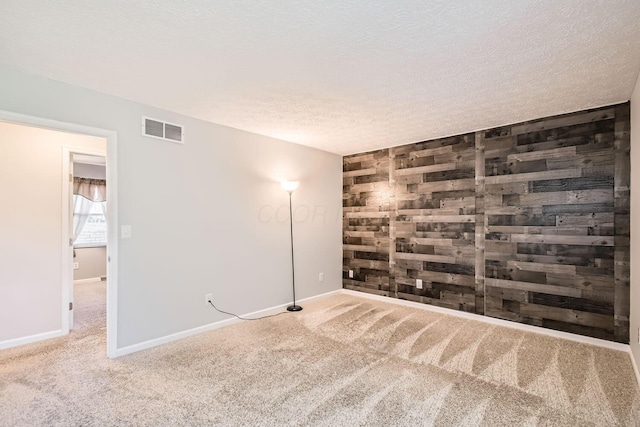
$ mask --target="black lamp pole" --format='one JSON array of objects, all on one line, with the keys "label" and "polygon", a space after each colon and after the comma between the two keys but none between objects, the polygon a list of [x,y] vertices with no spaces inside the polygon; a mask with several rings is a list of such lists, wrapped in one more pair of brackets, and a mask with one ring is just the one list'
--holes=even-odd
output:
[{"label": "black lamp pole", "polygon": [[288,191],[289,195],[290,215],[290,229],[291,251],[292,277],[293,291],[293,305],[287,307],[287,311],[301,311],[303,307],[296,305],[295,288],[295,275],[294,256],[293,233],[293,227],[292,204],[292,194],[293,190]]}]

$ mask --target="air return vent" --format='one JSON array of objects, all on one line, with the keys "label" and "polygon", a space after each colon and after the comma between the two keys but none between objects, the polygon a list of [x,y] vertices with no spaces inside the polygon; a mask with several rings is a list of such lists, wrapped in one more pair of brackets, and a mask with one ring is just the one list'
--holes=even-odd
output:
[{"label": "air return vent", "polygon": [[184,128],[179,125],[172,124],[158,120],[145,117],[142,117],[142,135],[157,138],[177,143],[184,143]]}]

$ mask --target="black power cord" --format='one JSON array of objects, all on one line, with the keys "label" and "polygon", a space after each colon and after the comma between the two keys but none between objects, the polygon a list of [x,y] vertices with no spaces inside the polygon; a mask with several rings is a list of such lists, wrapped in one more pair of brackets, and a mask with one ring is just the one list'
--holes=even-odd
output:
[{"label": "black power cord", "polygon": [[233,316],[241,320],[259,320],[267,318],[279,316],[280,315],[289,313],[290,312],[286,311],[274,314],[256,318],[244,318],[235,314],[224,311],[219,309],[215,306],[211,300],[208,300],[209,304],[211,304],[214,309],[221,313]]}]

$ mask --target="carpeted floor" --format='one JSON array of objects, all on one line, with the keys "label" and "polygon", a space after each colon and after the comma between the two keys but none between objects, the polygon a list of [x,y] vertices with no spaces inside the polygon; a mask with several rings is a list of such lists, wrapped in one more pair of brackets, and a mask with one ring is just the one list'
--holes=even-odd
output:
[{"label": "carpeted floor", "polygon": [[113,360],[105,359],[104,284],[77,286],[76,329],[70,336],[0,352],[0,425],[149,426],[201,425],[238,426],[306,425],[319,426],[375,425],[380,426],[562,426],[640,425],[640,396],[628,354],[468,320],[348,295],[335,295],[306,304],[301,313],[289,313],[273,318],[239,324]]}]

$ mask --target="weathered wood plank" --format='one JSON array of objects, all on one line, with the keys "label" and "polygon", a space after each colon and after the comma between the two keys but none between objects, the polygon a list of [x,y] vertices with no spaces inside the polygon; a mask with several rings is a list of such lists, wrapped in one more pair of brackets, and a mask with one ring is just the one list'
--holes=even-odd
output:
[{"label": "weathered wood plank", "polygon": [[[535,255],[518,253],[515,257],[517,261],[544,264],[557,264],[577,267],[578,266],[586,266],[597,263],[596,259],[591,259],[584,257],[570,257],[551,255]],[[509,259],[513,260],[513,256]]]},{"label": "weathered wood plank", "polygon": [[479,198],[473,197],[461,197],[463,198],[444,199],[440,199],[440,206],[441,210],[452,210],[459,209],[472,208],[476,207],[476,201]]},{"label": "weathered wood plank", "polygon": [[474,169],[470,167],[464,168],[464,165],[457,161],[456,165],[456,169],[444,171],[436,172],[424,173],[421,181],[427,183],[437,181],[447,181],[452,180],[473,178],[475,175]]},{"label": "weathered wood plank", "polygon": [[508,280],[489,278],[485,278],[485,285],[500,288],[515,289],[523,291],[532,291],[549,294],[569,296],[579,298],[583,295],[580,289],[554,285],[550,285]]},{"label": "weathered wood plank", "polygon": [[430,222],[441,223],[464,223],[466,222],[471,223],[475,222],[476,216],[474,215],[431,215],[427,216],[413,216],[412,218],[413,222],[421,222],[426,223]]},{"label": "weathered wood plank", "polygon": [[456,191],[463,190],[475,190],[475,179],[458,179],[460,180],[442,181],[427,183],[417,184],[413,187],[411,189],[412,192],[417,192],[422,194],[438,192]]},{"label": "weathered wood plank", "polygon": [[610,149],[603,152],[597,152],[575,156],[570,158],[565,158],[547,159],[546,161],[548,170],[561,170],[577,166],[584,168],[589,168],[601,166],[607,166],[614,165],[614,156]]},{"label": "weathered wood plank", "polygon": [[366,169],[354,170],[346,172],[343,173],[343,177],[353,177],[367,175],[374,175],[378,172],[376,168],[369,168],[371,169]]},{"label": "weathered wood plank", "polygon": [[485,213],[488,215],[515,215],[531,213],[532,214],[543,214],[543,207],[527,206],[523,207],[519,206],[510,206],[496,207],[494,206],[488,207],[486,201],[487,197],[485,194]]},{"label": "weathered wood plank", "polygon": [[423,216],[446,215],[455,215],[459,214],[459,208],[448,208],[444,209],[398,209],[397,212],[396,218],[401,221],[408,220],[414,216]]},{"label": "weathered wood plank", "polygon": [[371,182],[373,183],[356,184],[349,186],[348,191],[352,193],[370,193],[374,194],[378,193],[382,191],[387,191],[389,187],[387,182]]},{"label": "weathered wood plank", "polygon": [[525,304],[520,306],[520,313],[525,316],[545,318],[570,323],[601,328],[613,332],[613,320],[612,316],[586,312],[577,310],[552,307],[547,305],[529,304]]},{"label": "weathered wood plank", "polygon": [[517,270],[535,271],[540,272],[549,273],[572,274],[576,274],[576,267],[572,265],[551,264],[543,263],[528,262],[516,261],[508,261],[506,265],[510,268],[513,268]]},{"label": "weathered wood plank", "polygon": [[389,269],[389,261],[378,261],[359,259],[353,259],[350,263],[351,267],[364,268],[373,270],[377,270],[388,271]]},{"label": "weathered wood plank", "polygon": [[508,183],[489,185],[485,184],[485,188],[484,195],[489,194],[503,195],[506,194],[523,194],[529,192],[529,182],[518,182],[516,183]]},{"label": "weathered wood plank", "polygon": [[428,261],[441,263],[454,264],[457,262],[455,257],[442,256],[425,254],[411,253],[395,252],[395,258],[398,259],[411,260]]},{"label": "weathered wood plank", "polygon": [[590,177],[544,180],[535,181],[531,183],[531,193],[544,193],[577,190],[608,189],[609,191],[613,185],[613,178],[605,176],[590,176]]},{"label": "weathered wood plank", "polygon": [[553,235],[539,235],[517,234],[511,234],[510,241],[516,243],[541,243],[554,244],[600,246],[614,246],[614,238],[609,236],[575,236]]},{"label": "weathered wood plank", "polygon": [[560,285],[593,291],[606,292],[614,292],[614,280],[613,276],[597,276],[586,277],[575,275],[569,275],[557,273],[549,273],[546,275],[548,284]]},{"label": "weathered wood plank", "polygon": [[498,302],[499,305],[502,305],[502,300],[516,301],[521,303],[525,303],[529,302],[529,293],[530,292],[516,289],[500,288],[490,286],[486,286],[486,296],[494,298],[493,301]]},{"label": "weathered wood plank", "polygon": [[453,246],[453,239],[449,239],[441,238],[443,239],[435,238],[423,238],[411,237],[410,241],[413,243],[423,245],[446,246],[450,247]]},{"label": "weathered wood plank", "polygon": [[568,146],[570,147],[565,147],[553,149],[519,153],[509,154],[507,157],[507,161],[512,162],[522,162],[536,160],[543,160],[557,158],[563,158],[569,156],[574,156],[576,153],[576,146]]},{"label": "weathered wood plank", "polygon": [[567,204],[596,204],[613,202],[614,196],[613,189],[599,189],[597,190],[589,190],[567,191],[523,194],[517,197],[517,203],[521,206],[537,206]]},{"label": "weathered wood plank", "polygon": [[381,250],[382,249],[378,246],[373,246],[357,245],[345,244],[347,245],[343,245],[343,250],[351,251],[368,252],[377,252]]},{"label": "weathered wood plank", "polygon": [[452,153],[453,151],[451,145],[445,146],[432,148],[416,151],[411,151],[409,154],[414,157],[426,157],[444,154]]},{"label": "weathered wood plank", "polygon": [[578,213],[576,214],[593,213],[604,213],[613,212],[614,208],[614,204],[612,200],[611,202],[599,203],[584,203],[576,204],[554,205],[546,205],[542,206],[542,213],[547,214],[571,214]]},{"label": "weathered wood plank", "polygon": [[576,226],[590,226],[592,227],[602,223],[607,224],[613,224],[614,220],[614,216],[613,212],[593,213],[595,212],[585,212],[587,213],[573,214],[563,214],[557,215],[557,224],[561,225],[564,224],[570,224]]},{"label": "weathered wood plank", "polygon": [[603,110],[599,110],[587,113],[578,113],[533,121],[511,127],[511,135],[518,135],[533,132],[561,127],[571,126],[590,122],[610,119],[614,117],[614,108],[608,108]]},{"label": "weathered wood plank", "polygon": [[536,292],[531,292],[530,302],[534,304],[543,305],[552,307],[565,308],[573,310],[585,311],[591,313],[603,314],[607,316],[613,316],[613,303],[611,302],[600,301],[583,298],[567,297],[569,296],[544,294]]},{"label": "weathered wood plank", "polygon": [[444,171],[448,171],[452,170],[456,168],[456,163],[447,163],[445,164],[441,164],[426,166],[408,168],[398,169],[395,170],[395,176],[400,176],[416,174],[422,174],[431,172]]},{"label": "weathered wood plank", "polygon": [[485,184],[489,185],[515,182],[530,181],[554,179],[571,178],[576,178],[581,176],[581,169],[577,168],[573,168],[571,169],[557,170],[541,172],[524,173],[492,176],[487,176],[485,179]]},{"label": "weathered wood plank", "polygon": [[448,273],[435,272],[429,271],[418,271],[417,276],[423,280],[434,282],[454,284],[462,286],[473,287],[475,286],[475,280],[473,276],[463,275]]},{"label": "weathered wood plank", "polygon": [[390,214],[386,211],[361,211],[359,212],[347,212],[344,214],[346,218],[389,218]]},{"label": "weathered wood plank", "polygon": [[376,232],[374,231],[357,231],[345,230],[343,234],[344,237],[356,237],[375,238],[376,236]]}]

